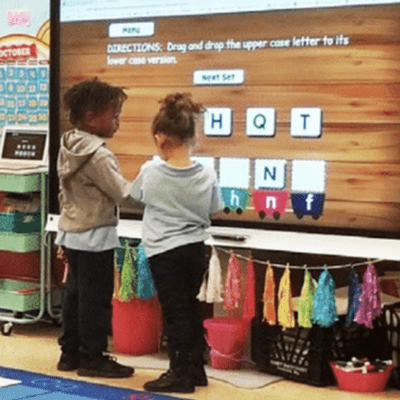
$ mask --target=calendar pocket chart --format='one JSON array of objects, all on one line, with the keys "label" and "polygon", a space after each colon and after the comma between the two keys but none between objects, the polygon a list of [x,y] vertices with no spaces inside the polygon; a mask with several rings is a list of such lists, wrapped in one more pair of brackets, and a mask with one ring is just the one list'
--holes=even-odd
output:
[{"label": "calendar pocket chart", "polygon": [[49,119],[49,65],[32,65],[26,62],[26,65],[15,64],[7,65],[0,65],[0,127],[7,125],[44,125],[48,123]]}]

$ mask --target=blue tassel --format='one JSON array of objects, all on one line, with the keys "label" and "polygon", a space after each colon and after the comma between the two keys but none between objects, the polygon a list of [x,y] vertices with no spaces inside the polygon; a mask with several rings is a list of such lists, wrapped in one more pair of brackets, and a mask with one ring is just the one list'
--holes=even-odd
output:
[{"label": "blue tassel", "polygon": [[318,286],[316,290],[313,302],[313,315],[312,319],[314,323],[322,327],[329,327],[333,325],[338,319],[336,307],[335,296],[335,283],[331,275],[328,270],[324,270],[321,274],[318,281]]},{"label": "blue tassel", "polygon": [[137,269],[137,297],[143,299],[149,299],[155,296],[156,292],[154,283],[149,265],[148,260],[145,254],[144,248],[141,243],[137,248],[137,255],[136,259]]},{"label": "blue tassel", "polygon": [[360,302],[360,298],[362,291],[362,286],[360,282],[357,272],[352,268],[348,277],[348,306],[345,326],[349,328],[353,326],[359,325],[353,321],[359,308]]}]

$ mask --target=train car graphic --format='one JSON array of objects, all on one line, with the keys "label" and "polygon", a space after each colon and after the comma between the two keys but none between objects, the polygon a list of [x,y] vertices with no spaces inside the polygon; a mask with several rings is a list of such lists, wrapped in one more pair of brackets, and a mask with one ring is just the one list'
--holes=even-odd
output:
[{"label": "train car graphic", "polygon": [[323,214],[323,210],[325,199],[326,173],[326,162],[322,160],[292,160],[292,192],[291,196],[293,211],[296,216],[300,219],[305,215],[309,215],[316,220]]},{"label": "train car graphic", "polygon": [[255,190],[252,192],[255,211],[262,220],[267,216],[272,216],[275,220],[279,220],[281,216],[285,215],[286,206],[288,202],[290,194],[288,190]]},{"label": "train car graphic", "polygon": [[299,220],[306,215],[311,215],[313,219],[317,220],[323,213],[323,209],[325,197],[325,193],[316,193],[307,192],[303,193],[293,193],[291,195],[293,211]]},{"label": "train car graphic", "polygon": [[223,211],[226,213],[235,212],[240,215],[247,210],[249,202],[250,195],[250,191],[246,189],[243,189],[231,187],[222,187],[221,190],[223,201],[225,206]]}]

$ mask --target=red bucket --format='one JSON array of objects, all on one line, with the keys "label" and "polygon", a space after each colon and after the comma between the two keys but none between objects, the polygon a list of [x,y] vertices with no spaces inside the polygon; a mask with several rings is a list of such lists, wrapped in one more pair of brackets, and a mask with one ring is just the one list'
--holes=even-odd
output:
[{"label": "red bucket", "polygon": [[243,319],[231,317],[215,317],[204,321],[204,325],[207,330],[207,339],[211,348],[210,357],[212,367],[216,369],[224,369],[228,370],[239,369],[246,349],[247,341],[247,334],[249,327],[249,322]]},{"label": "red bucket", "polygon": [[113,310],[112,323],[114,351],[118,353],[137,355],[151,354],[159,352],[162,321],[161,312],[157,296],[150,299],[134,299],[128,302],[121,302],[113,298]]}]

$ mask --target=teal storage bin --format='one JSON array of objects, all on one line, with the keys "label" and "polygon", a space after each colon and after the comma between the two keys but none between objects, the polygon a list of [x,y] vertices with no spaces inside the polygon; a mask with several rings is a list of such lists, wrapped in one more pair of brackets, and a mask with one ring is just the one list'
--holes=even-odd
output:
[{"label": "teal storage bin", "polygon": [[40,212],[34,213],[11,212],[11,213],[4,212],[0,212],[0,232],[25,233],[29,233],[40,232],[41,228],[41,219]]}]

